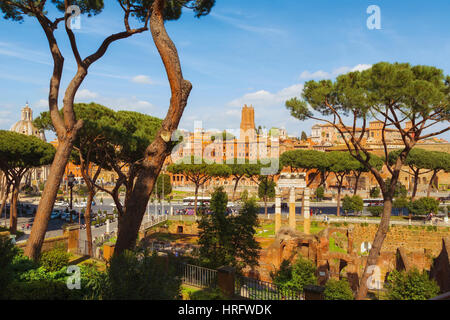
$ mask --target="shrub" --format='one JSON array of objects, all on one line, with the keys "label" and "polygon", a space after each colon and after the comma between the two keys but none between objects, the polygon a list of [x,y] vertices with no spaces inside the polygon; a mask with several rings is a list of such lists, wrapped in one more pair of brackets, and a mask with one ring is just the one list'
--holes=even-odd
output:
[{"label": "shrub", "polygon": [[324,197],[324,193],[325,191],[323,187],[322,186],[318,187],[315,191],[315,195],[317,199],[318,200],[322,200]]},{"label": "shrub", "polygon": [[383,207],[381,206],[370,206],[372,207],[368,207],[367,209],[372,216],[377,217],[381,216],[381,215],[383,211]]},{"label": "shrub", "polygon": [[64,282],[45,280],[40,281],[24,282],[14,282],[9,288],[9,299],[14,300],[66,300],[78,298],[77,297],[78,290],[69,290]]},{"label": "shrub", "polygon": [[325,300],[352,300],[354,299],[352,290],[347,280],[341,280],[329,279],[326,284],[325,286],[324,295]]},{"label": "shrub", "polygon": [[192,300],[228,300],[226,296],[223,294],[219,288],[215,288],[217,289],[209,289],[201,290],[189,293],[189,299]]},{"label": "shrub", "polygon": [[316,268],[312,262],[299,256],[296,262],[291,266],[289,262],[285,259],[282,263],[279,270],[275,273],[272,273],[271,275],[274,282],[283,289],[289,289],[294,290],[303,291],[304,286],[309,285],[317,285],[317,279],[315,275],[316,271]]},{"label": "shrub", "polygon": [[437,296],[440,290],[438,285],[434,280],[430,280],[426,271],[421,273],[416,268],[407,272],[403,271],[399,272],[395,270],[390,273],[385,286],[387,289],[387,294],[390,300],[427,300],[436,296]]},{"label": "shrub", "polygon": [[[13,279],[14,274],[12,270],[11,265],[13,261],[15,256],[17,255],[18,251],[17,247],[11,242],[9,238],[4,236],[0,236],[0,288],[6,288]],[[7,298],[2,295],[7,295],[4,289],[0,289],[0,299]]]},{"label": "shrub", "polygon": [[409,207],[408,208],[410,213],[414,214],[415,215],[425,215],[431,213],[429,212],[437,213],[438,211],[439,205],[439,201],[433,198],[429,197],[425,197],[414,201],[410,203]]},{"label": "shrub", "polygon": [[156,256],[156,254],[150,256],[145,252],[140,252],[126,251],[119,255],[114,255],[107,270],[103,299],[124,300],[171,300],[179,297],[181,281],[176,275],[175,262],[172,257],[165,258]]},{"label": "shrub", "polygon": [[363,210],[364,206],[363,200],[360,196],[356,195],[355,195],[351,197],[347,195],[346,195],[343,200],[343,210],[347,212],[351,211],[352,212],[359,212]]},{"label": "shrub", "polygon": [[68,265],[69,263],[70,254],[62,247],[56,247],[49,251],[42,253],[39,261],[42,267],[46,270],[50,272],[57,271],[64,267]]}]

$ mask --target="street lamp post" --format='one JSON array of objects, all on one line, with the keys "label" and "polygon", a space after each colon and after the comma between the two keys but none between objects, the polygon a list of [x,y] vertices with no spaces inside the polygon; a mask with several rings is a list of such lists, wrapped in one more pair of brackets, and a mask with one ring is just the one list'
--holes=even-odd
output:
[{"label": "street lamp post", "polygon": [[72,224],[72,210],[73,192],[72,192],[75,179],[74,173],[70,172],[67,177],[68,179],[68,185],[70,189],[70,202],[69,206],[70,210],[69,211],[70,221]]}]

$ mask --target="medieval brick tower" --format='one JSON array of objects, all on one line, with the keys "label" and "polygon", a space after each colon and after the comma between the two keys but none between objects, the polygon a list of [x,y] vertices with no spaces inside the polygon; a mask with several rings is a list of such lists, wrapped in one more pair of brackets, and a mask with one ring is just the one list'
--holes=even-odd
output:
[{"label": "medieval brick tower", "polygon": [[250,130],[254,131],[255,129],[254,110],[253,106],[248,107],[247,105],[244,105],[242,111],[241,126],[240,124],[241,135],[243,132],[247,132]]}]

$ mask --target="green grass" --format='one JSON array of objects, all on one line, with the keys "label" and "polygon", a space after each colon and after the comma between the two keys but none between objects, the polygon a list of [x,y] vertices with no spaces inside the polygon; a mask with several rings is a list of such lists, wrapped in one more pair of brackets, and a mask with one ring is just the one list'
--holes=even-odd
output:
[{"label": "green grass", "polygon": [[[274,222],[269,224],[265,224],[257,228],[257,236],[260,237],[274,237],[275,235],[275,226]],[[310,230],[311,234],[316,234],[325,229],[325,227],[323,227],[316,225],[311,224]],[[303,222],[298,222],[297,225],[297,230],[304,233],[304,229]],[[283,226],[285,225],[284,223]]]},{"label": "green grass", "polygon": [[335,244],[335,239],[332,237],[330,237],[329,240],[329,251],[332,252],[346,253],[347,252],[346,250],[339,247]]}]

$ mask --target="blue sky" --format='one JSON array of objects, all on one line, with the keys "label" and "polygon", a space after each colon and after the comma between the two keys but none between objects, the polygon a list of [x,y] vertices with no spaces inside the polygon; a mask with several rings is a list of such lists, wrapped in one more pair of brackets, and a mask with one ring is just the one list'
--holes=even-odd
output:
[{"label": "blue sky", "polygon": [[[382,1],[346,0],[324,0],[310,1],[288,0],[219,0],[209,16],[197,19],[187,10],[178,22],[167,22],[168,31],[178,48],[185,78],[191,81],[194,87],[180,127],[193,131],[195,121],[201,120],[206,129],[239,129],[240,110],[244,103],[255,106],[256,125],[285,127],[290,134],[297,135],[303,130],[310,133],[311,121],[301,122],[291,117],[284,106],[285,99],[300,95],[303,83],[311,79],[330,78],[353,69],[363,69],[379,61],[434,65],[450,75],[450,18],[450,2],[446,0],[423,1],[411,0]],[[167,110],[170,94],[165,72],[150,35],[146,33],[113,44],[104,58],[92,66],[89,74],[79,91],[76,101],[81,102],[95,101],[115,109],[128,109],[163,117]],[[40,26],[33,19],[27,18],[23,24],[0,20],[0,129],[7,129],[20,118],[20,110],[27,100],[36,115],[47,109],[48,85],[52,69],[48,46]],[[93,52],[109,34],[122,30],[120,9],[115,1],[108,0],[103,13],[92,18],[82,17],[80,30],[75,30],[81,52],[84,57]],[[65,67],[62,88],[66,86],[75,72],[75,65],[64,31],[60,27],[57,36],[65,58]],[[369,16],[366,12],[367,6],[375,4],[381,8],[381,30],[369,30],[365,24]],[[450,141],[450,132],[442,136]]]}]

